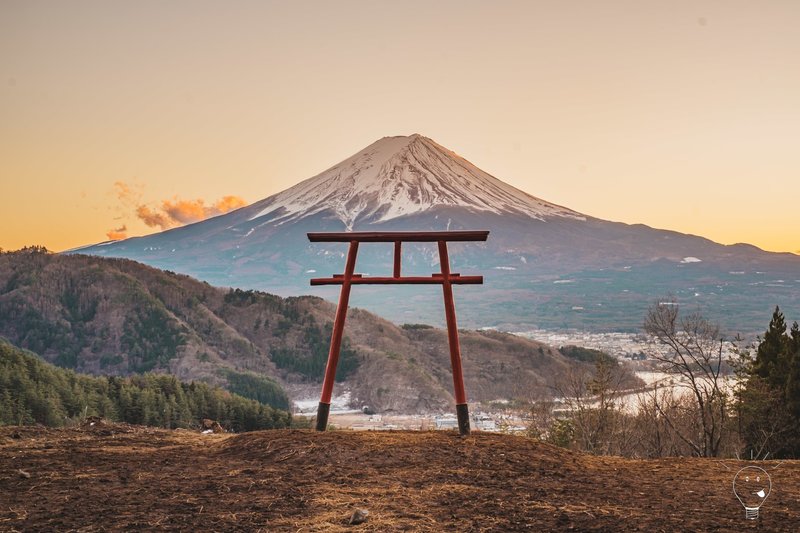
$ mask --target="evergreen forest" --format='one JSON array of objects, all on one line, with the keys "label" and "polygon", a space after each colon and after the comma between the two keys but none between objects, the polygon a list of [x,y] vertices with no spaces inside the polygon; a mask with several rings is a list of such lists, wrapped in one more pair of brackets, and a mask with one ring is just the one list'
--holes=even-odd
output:
[{"label": "evergreen forest", "polygon": [[174,429],[199,427],[202,419],[211,419],[220,423],[225,429],[236,432],[289,427],[293,421],[290,413],[201,382],[185,383],[168,374],[146,374],[127,377],[96,377],[81,374],[49,364],[31,352],[16,347],[0,339],[0,425],[21,425],[40,424],[56,427],[78,422],[90,416],[97,416],[112,421]]}]

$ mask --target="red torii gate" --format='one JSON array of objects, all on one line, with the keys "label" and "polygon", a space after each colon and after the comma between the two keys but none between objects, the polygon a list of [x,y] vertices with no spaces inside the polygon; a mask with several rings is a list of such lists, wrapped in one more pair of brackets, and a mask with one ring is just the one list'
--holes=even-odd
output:
[{"label": "red torii gate", "polygon": [[[489,231],[430,231],[426,232],[367,232],[307,233],[310,242],[350,242],[344,273],[327,278],[315,278],[310,280],[310,285],[342,285],[334,322],[329,353],[317,415],[316,429],[321,432],[326,430],[330,409],[330,403],[340,351],[351,286],[375,284],[438,284],[442,285],[458,422],[460,435],[470,434],[469,415],[461,363],[461,355],[452,286],[462,284],[483,284],[483,276],[464,276],[451,272],[446,242],[487,241]],[[403,242],[438,242],[441,272],[428,277],[401,277],[401,246]],[[358,248],[360,242],[394,242],[394,268],[392,277],[366,277],[354,273]]]}]

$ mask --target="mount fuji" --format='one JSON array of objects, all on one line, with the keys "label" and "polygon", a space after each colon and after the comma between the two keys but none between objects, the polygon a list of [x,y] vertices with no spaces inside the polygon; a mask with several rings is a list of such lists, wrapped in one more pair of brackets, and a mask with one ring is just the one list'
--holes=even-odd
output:
[{"label": "mount fuji", "polygon": [[[779,304],[788,317],[800,315],[800,256],[787,253],[769,253],[747,244],[725,246],[697,236],[598,219],[532,196],[501,181],[428,138],[418,135],[383,138],[329,169],[286,190],[238,210],[211,219],[148,236],[88,246],[71,252],[133,259],[163,269],[178,271],[217,285],[262,290],[285,296],[315,293],[335,300],[337,288],[309,288],[308,279],[343,271],[345,246],[307,242],[307,231],[363,231],[484,229],[491,232],[487,243],[451,245],[452,269],[467,274],[484,274],[485,286],[461,288],[456,295],[461,325],[476,327],[575,329],[599,331],[638,330],[647,306],[667,294],[721,322],[724,327],[745,332],[762,331],[774,306]],[[363,307],[398,322],[442,323],[441,295],[427,287],[360,287],[353,292],[352,305]],[[425,275],[438,271],[438,255],[433,245],[403,246],[403,272]],[[356,271],[375,275],[392,272],[392,248],[375,244],[360,250]]]},{"label": "mount fuji", "polygon": [[583,216],[571,210],[546,202],[514,188],[486,173],[459,156],[425,137],[416,134],[408,137],[390,137],[379,140],[360,152],[328,170],[285,191],[256,204],[262,209],[253,218],[270,217],[270,221],[281,224],[325,212],[331,213],[345,225],[346,230],[351,231],[355,224],[379,223],[402,217],[420,214],[442,207],[453,207],[496,214],[523,215],[539,220],[554,216],[585,220]]}]

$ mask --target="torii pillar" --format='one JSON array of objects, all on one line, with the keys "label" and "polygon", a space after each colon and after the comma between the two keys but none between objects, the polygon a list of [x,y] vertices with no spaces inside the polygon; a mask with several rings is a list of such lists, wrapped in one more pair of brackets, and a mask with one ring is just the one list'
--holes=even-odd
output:
[{"label": "torii pillar", "polygon": [[[448,242],[487,241],[489,231],[442,231],[438,232],[355,232],[333,233],[307,233],[310,242],[350,242],[344,273],[327,278],[310,279],[310,285],[342,285],[335,316],[328,358],[317,415],[316,430],[326,431],[329,416],[332,393],[341,346],[351,286],[373,284],[442,284],[449,346],[459,431],[462,436],[470,433],[469,414],[463,377],[459,339],[452,285],[483,283],[483,276],[464,276],[451,272],[447,246]],[[437,242],[440,260],[441,271],[428,277],[402,277],[401,272],[401,248],[403,242]],[[394,268],[392,277],[365,277],[354,273],[359,244],[363,242],[394,242]]]}]

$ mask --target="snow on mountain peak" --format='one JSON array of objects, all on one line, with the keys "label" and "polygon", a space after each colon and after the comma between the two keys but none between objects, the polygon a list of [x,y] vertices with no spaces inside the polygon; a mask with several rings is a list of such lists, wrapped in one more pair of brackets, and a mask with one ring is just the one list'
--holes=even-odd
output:
[{"label": "snow on mountain peak", "polygon": [[586,218],[576,212],[529,195],[493,177],[453,152],[418,134],[408,136],[384,137],[356,154],[325,171],[259,203],[260,209],[252,219],[271,214],[279,224],[331,209],[349,230],[357,220],[384,221],[428,210],[435,207],[452,206],[496,213],[516,213],[542,220],[548,217]]}]

